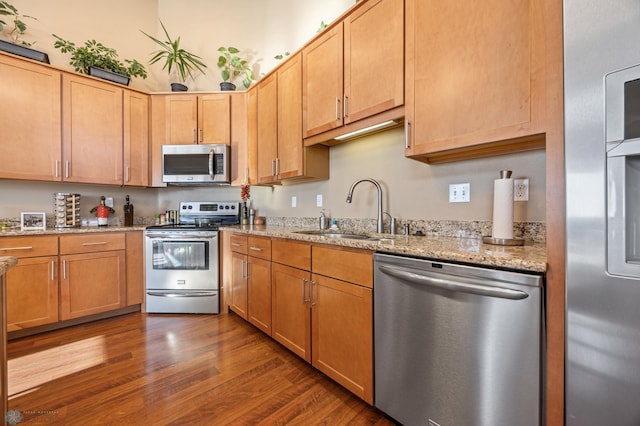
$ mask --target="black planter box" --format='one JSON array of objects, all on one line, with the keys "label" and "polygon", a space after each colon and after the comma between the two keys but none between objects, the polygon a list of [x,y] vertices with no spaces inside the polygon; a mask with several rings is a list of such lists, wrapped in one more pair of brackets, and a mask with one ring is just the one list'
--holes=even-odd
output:
[{"label": "black planter box", "polygon": [[130,77],[115,73],[97,67],[89,66],[89,75],[99,78],[124,85],[128,85],[130,81]]},{"label": "black planter box", "polygon": [[16,55],[48,64],[50,63],[48,56],[46,53],[35,50],[28,47],[16,44],[2,40],[0,40],[0,50]]}]

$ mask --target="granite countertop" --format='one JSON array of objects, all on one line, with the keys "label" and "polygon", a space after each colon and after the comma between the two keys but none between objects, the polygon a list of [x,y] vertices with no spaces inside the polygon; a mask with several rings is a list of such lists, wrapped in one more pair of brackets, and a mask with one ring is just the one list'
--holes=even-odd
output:
[{"label": "granite countertop", "polygon": [[58,235],[75,234],[99,232],[115,232],[138,231],[144,231],[147,227],[139,224],[134,226],[90,226],[70,228],[59,228],[61,229],[54,228],[43,230],[23,231],[17,230],[13,231],[6,229],[2,232],[0,232],[0,237],[11,236],[26,236],[49,235]]},{"label": "granite countertop", "polygon": [[275,226],[228,226],[220,229],[253,235],[282,238],[341,246],[359,248],[402,255],[418,256],[427,258],[460,262],[490,267],[495,267],[534,272],[546,272],[546,244],[528,242],[523,246],[502,246],[486,244],[479,238],[446,237],[433,235],[421,236],[415,236],[380,234],[367,234],[381,239],[366,240],[326,238],[320,235],[312,235],[296,233],[296,231],[309,231],[309,228],[302,228]]},{"label": "granite countertop", "polygon": [[9,268],[17,263],[17,259],[15,257],[5,256],[4,257],[0,256],[0,275],[2,275],[6,273],[6,272]]}]

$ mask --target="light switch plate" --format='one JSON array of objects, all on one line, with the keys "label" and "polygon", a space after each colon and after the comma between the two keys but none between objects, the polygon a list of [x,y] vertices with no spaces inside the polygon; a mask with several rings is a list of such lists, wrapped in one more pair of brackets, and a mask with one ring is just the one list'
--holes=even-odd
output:
[{"label": "light switch plate", "polygon": [[470,202],[470,183],[464,183],[462,184],[449,184],[449,202],[451,203],[466,202]]},{"label": "light switch plate", "polygon": [[292,196],[291,199],[291,207],[295,208],[297,205],[297,198],[296,196]]},{"label": "light switch plate", "polygon": [[317,197],[316,201],[317,207],[322,207],[323,205],[323,198],[322,194],[318,194]]},{"label": "light switch plate", "polygon": [[108,208],[109,207],[113,208],[114,204],[113,203],[113,198],[111,197],[106,197],[105,200],[105,204]]}]

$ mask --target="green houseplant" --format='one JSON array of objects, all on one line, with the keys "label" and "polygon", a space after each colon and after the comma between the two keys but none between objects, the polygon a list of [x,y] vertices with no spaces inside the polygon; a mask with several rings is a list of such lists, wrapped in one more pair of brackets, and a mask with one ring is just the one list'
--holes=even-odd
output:
[{"label": "green houseplant", "polygon": [[23,15],[10,3],[6,1],[0,1],[0,31],[7,34],[9,41],[0,40],[0,50],[42,62],[49,63],[48,54],[29,48],[33,43],[25,41],[23,38],[27,28],[26,20],[29,19],[37,20],[37,18],[27,15]]},{"label": "green houseplant", "polygon": [[[162,48],[154,52],[149,64],[154,64],[162,59],[166,60],[162,69],[167,71],[170,75],[174,75],[178,77],[182,83],[186,82],[187,76],[194,78],[193,74],[198,71],[204,74],[206,66],[200,57],[180,47],[180,37],[173,39],[169,36],[168,32],[161,20],[160,23],[166,37],[166,41],[162,41],[142,31],[141,32],[158,44]],[[187,87],[183,84],[179,83],[171,83],[172,91],[186,91]]]},{"label": "green houseplant", "polygon": [[217,65],[221,70],[221,76],[223,81],[220,85],[222,90],[235,90],[236,86],[232,82],[237,78],[242,76],[242,82],[245,88],[249,88],[253,79],[252,71],[247,60],[242,58],[237,54],[241,51],[234,47],[221,47],[217,49],[221,54],[218,59]]},{"label": "green houseplant", "polygon": [[120,62],[116,49],[109,48],[94,40],[87,40],[83,46],[78,47],[72,42],[53,34],[56,40],[53,47],[60,49],[64,53],[71,53],[70,64],[74,67],[75,71],[127,85],[131,77],[140,77],[146,80],[147,74],[143,65],[136,60],[125,59],[124,62]]}]

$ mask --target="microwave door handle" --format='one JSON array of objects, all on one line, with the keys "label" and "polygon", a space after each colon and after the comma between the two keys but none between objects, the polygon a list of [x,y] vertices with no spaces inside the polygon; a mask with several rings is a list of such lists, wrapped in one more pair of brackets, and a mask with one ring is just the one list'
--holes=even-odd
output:
[{"label": "microwave door handle", "polygon": [[211,179],[213,180],[215,177],[214,160],[215,156],[214,151],[213,149],[210,149],[209,156],[209,174]]}]

